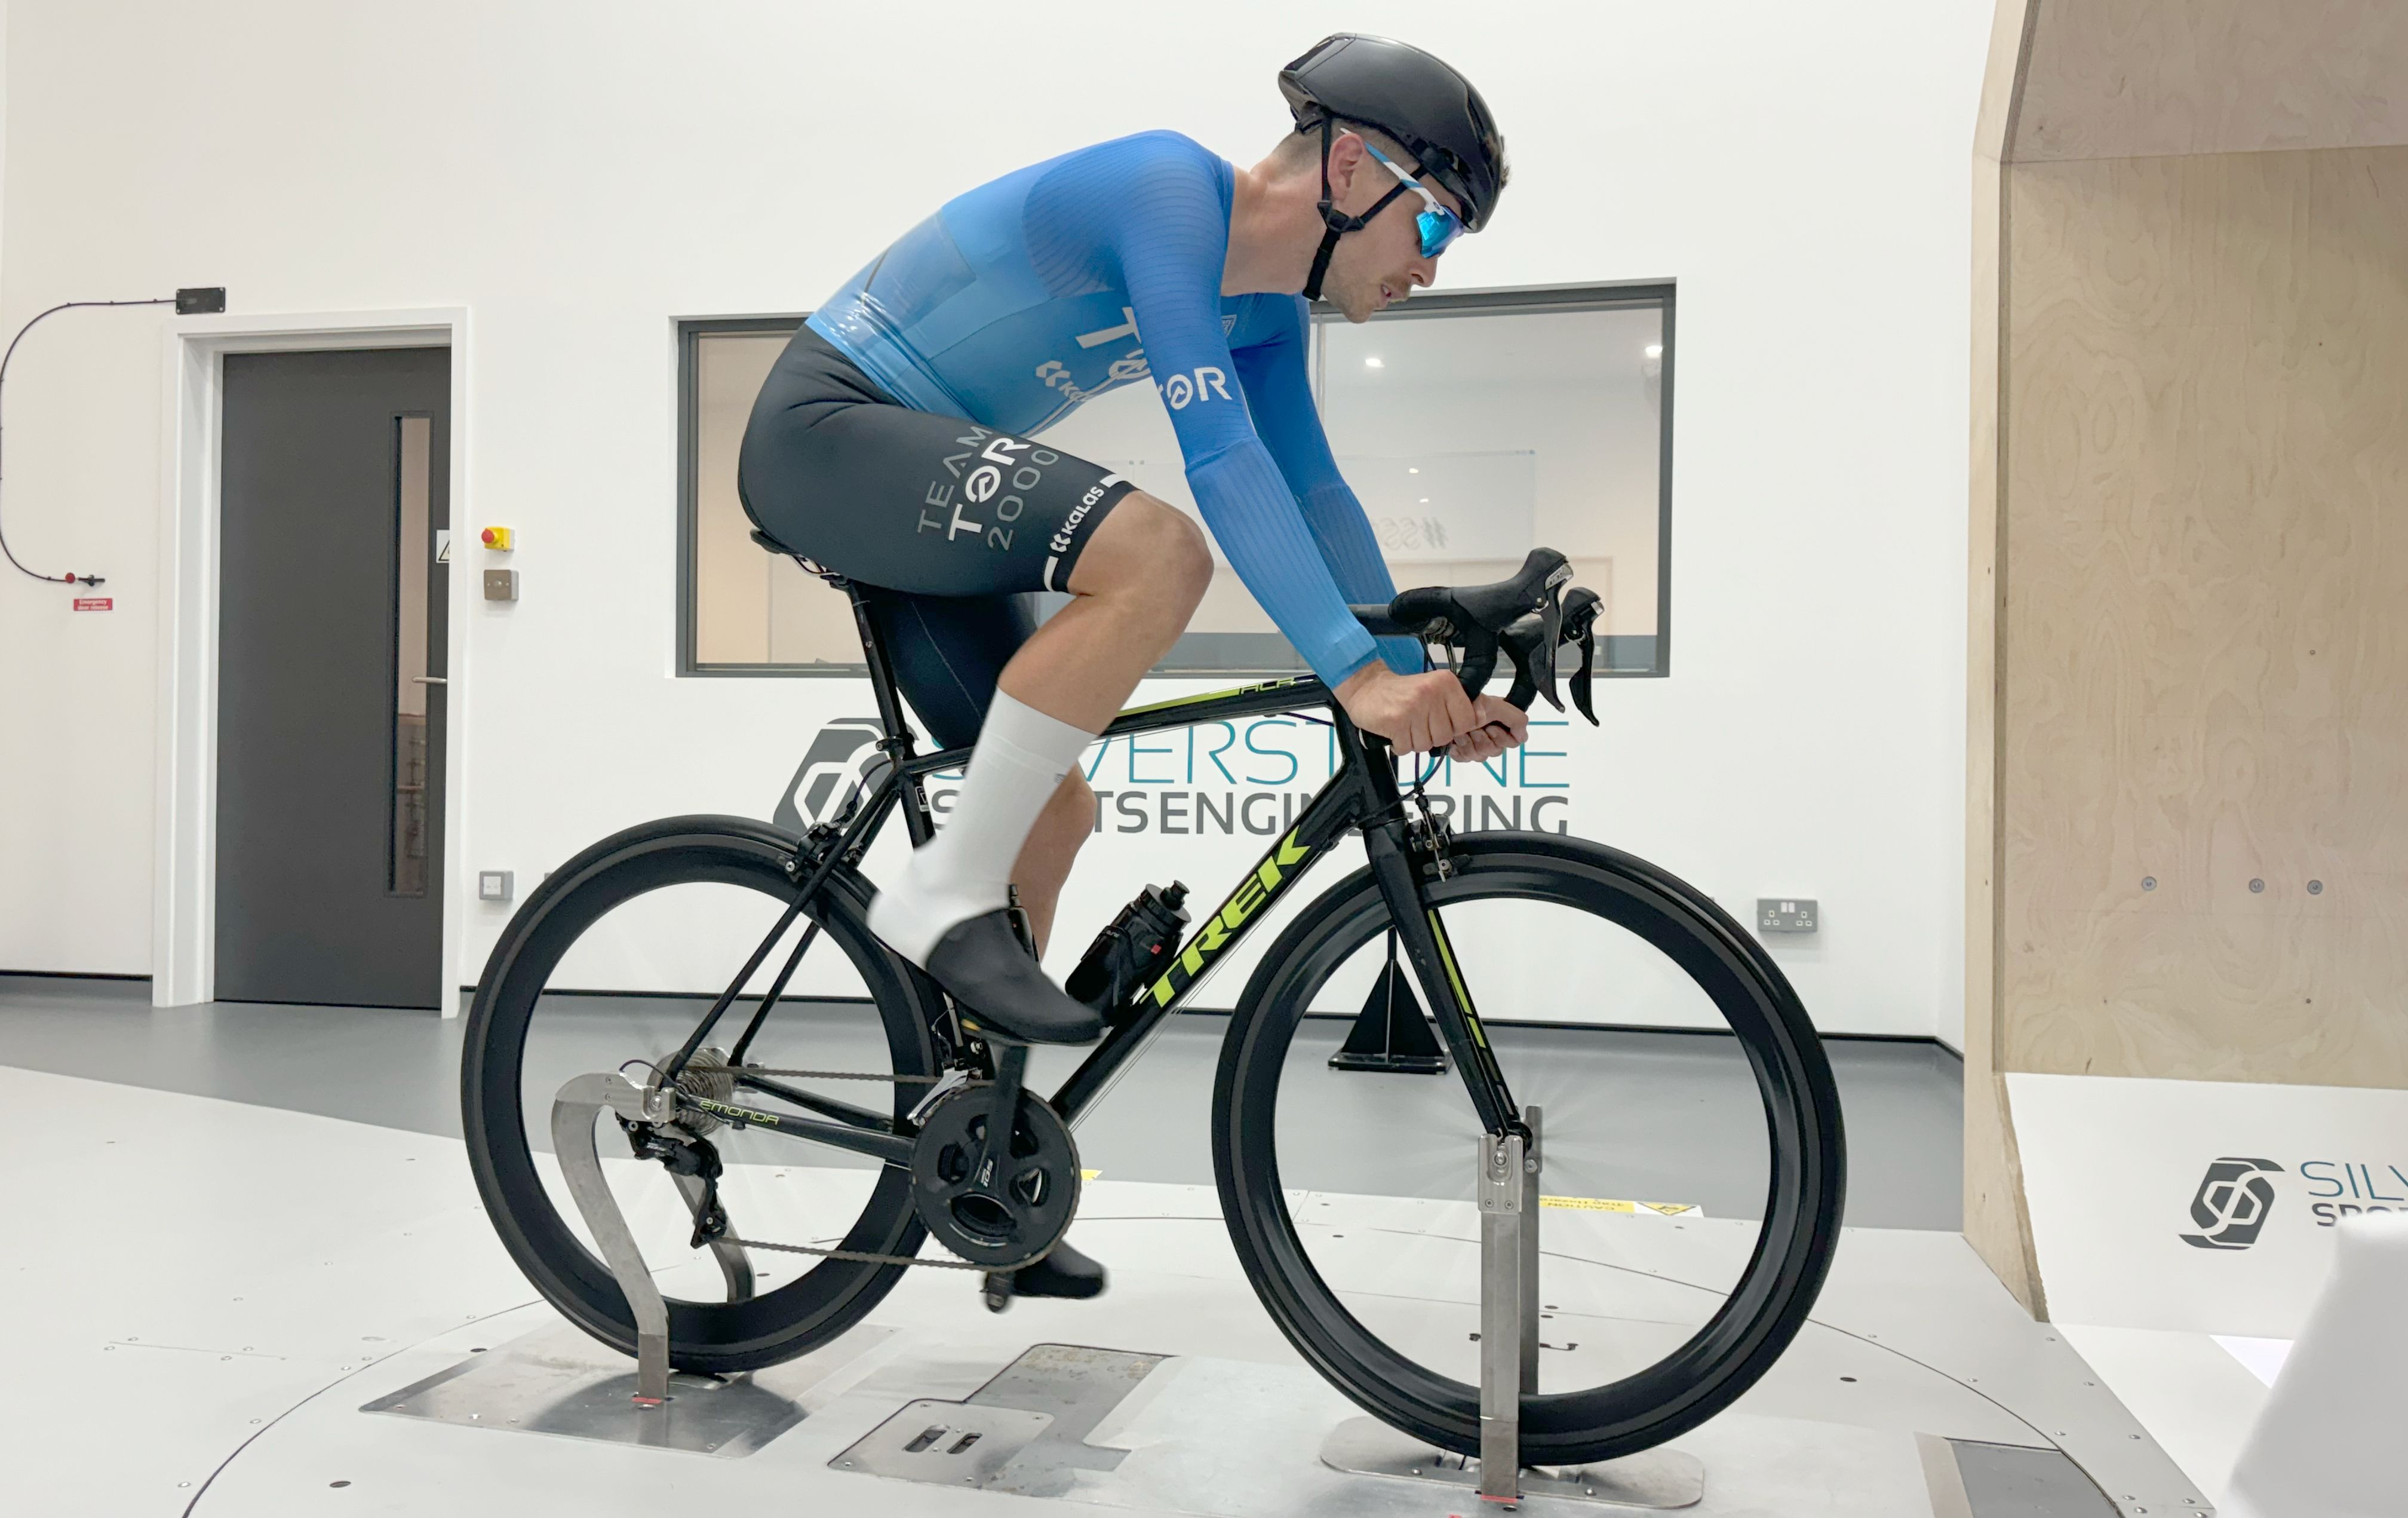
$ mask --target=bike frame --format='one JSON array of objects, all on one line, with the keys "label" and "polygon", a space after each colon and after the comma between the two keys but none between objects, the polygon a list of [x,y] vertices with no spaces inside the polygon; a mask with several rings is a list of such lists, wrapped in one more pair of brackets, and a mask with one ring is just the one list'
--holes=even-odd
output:
[{"label": "bike frame", "polygon": [[[1425,869],[1444,872],[1444,844],[1435,829],[1413,825],[1395,778],[1395,758],[1383,740],[1354,728],[1318,678],[1292,677],[1125,710],[1104,730],[1105,739],[1326,706],[1337,735],[1338,767],[1283,836],[1278,837],[1213,913],[1201,920],[1161,975],[1126,1005],[1108,1012],[1105,1036],[1049,1099],[1065,1122],[1074,1126],[1258,922],[1271,901],[1283,895],[1350,831],[1359,831],[1396,932],[1484,1127],[1494,1137],[1530,1135],[1492,1053],[1443,926],[1423,886]],[[794,902],[664,1071],[663,1084],[671,1084],[805,906],[838,867],[857,864],[899,803],[915,847],[934,835],[924,778],[967,763],[968,746],[917,756],[889,662],[858,593],[853,606],[884,736],[877,745],[887,760],[835,823],[817,826],[789,871],[799,886]],[[882,1114],[740,1074],[737,1081],[838,1120],[825,1122],[703,1101],[695,1104],[729,1120],[908,1164],[914,1140]],[[810,928],[767,992],[751,1026],[758,1029],[817,932]],[[947,1051],[962,1049],[965,1037],[951,1013],[933,1033]]]}]

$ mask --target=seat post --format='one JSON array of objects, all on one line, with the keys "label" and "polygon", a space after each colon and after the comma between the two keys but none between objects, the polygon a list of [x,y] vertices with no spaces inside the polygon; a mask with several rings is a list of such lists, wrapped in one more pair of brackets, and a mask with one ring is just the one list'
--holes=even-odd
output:
[{"label": "seat post", "polygon": [[[841,577],[828,576],[831,583],[842,586],[850,600],[884,736],[879,745],[897,770],[913,756],[913,733],[905,719],[889,657],[876,632],[869,603],[860,586]],[[917,778],[904,778],[910,803],[902,809],[914,847],[923,846],[935,835],[924,788]]]},{"label": "seat post", "polygon": [[[913,756],[913,733],[905,719],[891,663],[875,629],[868,601],[858,584],[820,565],[756,527],[749,535],[762,550],[790,557],[806,571],[849,596],[884,737],[876,745],[898,772]],[[935,834],[924,787],[916,778],[903,779],[911,804],[904,808],[907,826],[915,847],[925,845]]]}]

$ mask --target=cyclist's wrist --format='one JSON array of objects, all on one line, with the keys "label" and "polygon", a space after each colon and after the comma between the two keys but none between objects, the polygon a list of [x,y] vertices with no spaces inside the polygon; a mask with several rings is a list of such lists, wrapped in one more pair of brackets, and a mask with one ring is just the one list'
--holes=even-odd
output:
[{"label": "cyclist's wrist", "polygon": [[1342,704],[1351,704],[1386,678],[1394,678],[1394,672],[1383,660],[1375,655],[1363,662],[1333,685],[1332,691]]}]

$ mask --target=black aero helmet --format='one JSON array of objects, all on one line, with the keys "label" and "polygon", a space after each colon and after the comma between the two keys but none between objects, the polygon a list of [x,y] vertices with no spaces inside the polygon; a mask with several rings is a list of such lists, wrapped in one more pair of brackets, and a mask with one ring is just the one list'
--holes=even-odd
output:
[{"label": "black aero helmet", "polygon": [[1462,202],[1466,230],[1477,232],[1486,224],[1510,176],[1504,142],[1482,96],[1461,74],[1428,52],[1398,41],[1360,34],[1340,34],[1327,37],[1280,72],[1279,82],[1301,132],[1334,119],[1376,127],[1412,152],[1423,170]]}]

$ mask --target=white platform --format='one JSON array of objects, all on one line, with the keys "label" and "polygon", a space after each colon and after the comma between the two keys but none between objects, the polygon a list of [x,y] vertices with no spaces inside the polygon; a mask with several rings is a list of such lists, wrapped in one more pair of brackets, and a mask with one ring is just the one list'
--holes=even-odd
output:
[{"label": "white platform", "polygon": [[[957,1273],[915,1272],[875,1313],[895,1334],[817,1385],[810,1419],[739,1460],[360,1413],[360,1406],[559,1320],[532,1294],[490,1233],[456,1141],[237,1104],[0,1068],[19,1145],[0,1181],[10,1227],[0,1248],[10,1364],[36,1369],[0,1387],[13,1506],[29,1512],[315,1514],[339,1490],[357,1511],[536,1514],[630,1511],[699,1496],[758,1510],[997,1514],[1061,1506],[984,1492],[957,1493],[832,1471],[825,1462],[910,1399],[964,1397],[1034,1342],[1084,1342],[1291,1372],[1304,1368],[1240,1277],[1210,1188],[1095,1181],[1075,1236],[1115,1269],[1113,1292],[1097,1303],[1025,1302],[992,1316]],[[1956,1235],[1851,1230],[1812,1326],[1735,1415],[1838,1424],[1892,1440],[1920,1434],[2067,1451],[2129,1510],[2183,1511],[2181,1476],[2057,1330],[2028,1321]],[[1675,1295],[1685,1274],[1722,1279],[1750,1224],[1632,1225],[1605,1242],[1646,1254],[1597,1266],[1654,1274]],[[1334,1198],[1331,1228],[1380,1226],[1364,1205]],[[1426,1217],[1423,1250],[1443,1254],[1456,1230],[1441,1211]],[[1606,1248],[1558,1230],[1549,1250]]]}]

